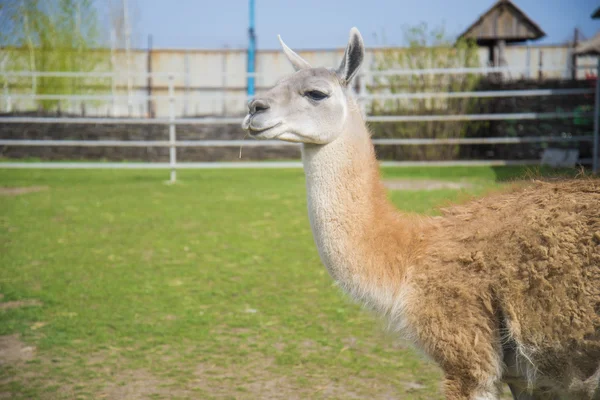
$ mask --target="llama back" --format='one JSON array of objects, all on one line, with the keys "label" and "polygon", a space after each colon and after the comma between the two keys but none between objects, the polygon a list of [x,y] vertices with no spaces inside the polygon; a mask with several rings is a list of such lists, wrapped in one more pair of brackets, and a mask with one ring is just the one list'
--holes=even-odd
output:
[{"label": "llama back", "polygon": [[545,376],[571,380],[589,377],[599,370],[600,350],[600,179],[581,179],[554,183],[538,182],[511,193],[499,193],[465,205],[448,209],[441,223],[439,246],[434,252],[443,264],[450,265],[486,284],[482,285],[490,290],[503,331],[503,342],[515,347],[515,351],[525,359],[533,371]]}]

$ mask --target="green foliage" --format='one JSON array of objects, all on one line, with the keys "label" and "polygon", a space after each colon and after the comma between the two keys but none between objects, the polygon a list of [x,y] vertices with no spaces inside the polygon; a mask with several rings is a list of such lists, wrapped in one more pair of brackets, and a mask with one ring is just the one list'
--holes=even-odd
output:
[{"label": "green foliage", "polygon": [[[376,70],[397,69],[410,70],[421,69],[441,69],[479,66],[478,48],[474,42],[461,39],[455,42],[449,39],[443,27],[430,30],[425,23],[406,29],[405,36],[408,47],[401,49],[388,49],[376,54]],[[376,77],[374,86],[369,88],[372,93],[394,94],[399,93],[447,92],[473,91],[479,82],[479,77],[474,74],[430,74],[428,75],[397,75]],[[419,99],[374,100],[370,106],[372,115],[447,115],[468,113],[474,106],[476,100],[457,98],[428,98]],[[466,134],[467,122],[443,122],[378,123],[373,126],[374,133],[378,137],[409,138],[459,138]],[[405,159],[451,159],[457,154],[458,146],[412,146],[402,148],[402,153],[397,153],[400,149],[389,148],[382,151],[382,156]]]},{"label": "green foliage", "polygon": [[[0,43],[3,47],[0,57],[6,61],[3,66],[5,70],[19,70],[45,72],[100,72],[110,70],[109,54],[99,48],[102,43],[98,15],[92,0],[10,0],[0,6]],[[74,95],[107,90],[108,86],[105,78],[89,78],[45,76],[11,79],[10,86],[19,91],[41,95]],[[37,105],[46,110],[60,106],[59,100],[40,100]]]},{"label": "green foliage", "polygon": [[593,105],[584,105],[582,106],[577,106],[574,111],[575,115],[573,121],[574,125],[579,126],[591,126],[593,123],[593,119],[587,115],[593,112]]}]

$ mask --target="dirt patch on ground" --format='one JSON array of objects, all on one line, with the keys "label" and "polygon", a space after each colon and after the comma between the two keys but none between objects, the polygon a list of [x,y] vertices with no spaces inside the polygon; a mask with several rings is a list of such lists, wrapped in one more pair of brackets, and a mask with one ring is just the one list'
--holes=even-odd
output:
[{"label": "dirt patch on ground", "polygon": [[0,366],[19,363],[30,360],[34,357],[36,347],[28,346],[21,341],[18,335],[7,335],[5,336],[0,336]]},{"label": "dirt patch on ground", "polygon": [[98,398],[102,398],[118,400],[130,400],[158,398],[186,397],[190,394],[187,390],[178,389],[175,380],[163,377],[157,377],[145,370],[132,370],[118,373],[118,379],[109,381],[98,395]]},{"label": "dirt patch on ground", "polygon": [[448,181],[426,180],[400,179],[391,179],[389,180],[383,180],[384,186],[391,190],[410,190],[419,191],[428,190],[451,189],[456,190],[470,188],[474,187],[471,183],[463,182],[452,182]]},{"label": "dirt patch on ground", "polygon": [[[326,376],[306,370],[300,366],[296,366],[294,375],[304,377],[312,382],[310,386],[298,383],[294,376],[278,373],[275,361],[271,358],[258,356],[249,365],[240,365],[218,366],[212,363],[202,363],[198,365],[194,374],[196,378],[189,386],[194,391],[199,389],[202,393],[219,398],[254,399],[283,399],[290,400],[303,399],[326,398],[360,399],[365,397],[364,393],[360,393],[343,379],[336,378],[333,380]],[[379,398],[393,398],[394,389],[371,379],[367,384],[362,378],[354,376],[352,379],[354,384],[358,382],[369,387],[369,392]]]},{"label": "dirt patch on ground", "polygon": [[0,196],[15,196],[30,193],[43,191],[48,190],[48,186],[31,186],[27,187],[0,187]]},{"label": "dirt patch on ground", "polygon": [[41,301],[33,299],[27,299],[25,300],[14,301],[4,302],[0,302],[0,310],[5,310],[25,307],[40,306],[44,305]]},{"label": "dirt patch on ground", "polygon": [[[148,365],[128,368],[127,349],[112,347],[91,354],[82,359],[77,353],[55,355],[37,354],[34,349],[28,350],[17,336],[0,337],[0,349],[10,348],[10,355],[0,358],[9,360],[12,373],[7,382],[14,382],[17,387],[34,389],[40,393],[39,399],[68,398],[84,398],[126,400],[185,398],[189,399],[208,398],[263,399],[320,399],[327,398],[362,399],[367,398],[390,399],[414,392],[416,397],[431,394],[431,388],[411,376],[402,376],[397,380],[379,379],[376,375],[349,370],[342,373],[328,374],[313,366],[295,365],[291,374],[288,366],[282,371],[275,357],[259,353],[249,353],[234,361],[227,356],[220,357],[215,355],[201,362],[181,362],[191,354],[202,354],[196,347],[175,350],[167,346],[160,346],[151,350],[156,356],[153,361],[147,359]],[[167,369],[152,368],[163,352],[173,356]],[[78,377],[75,382],[66,376],[54,373],[57,369],[74,372]],[[5,387],[6,392],[0,391],[0,399],[13,398],[18,394]],[[348,338],[348,346],[362,348],[353,338]],[[320,344],[308,340],[306,346],[318,348]],[[35,364],[21,362],[35,357]],[[0,389],[4,382],[0,378]],[[60,386],[57,393],[54,388]]]}]

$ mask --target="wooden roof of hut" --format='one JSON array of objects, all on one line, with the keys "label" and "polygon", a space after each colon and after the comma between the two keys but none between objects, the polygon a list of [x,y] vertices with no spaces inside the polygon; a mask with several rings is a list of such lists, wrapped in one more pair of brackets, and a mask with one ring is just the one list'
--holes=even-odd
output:
[{"label": "wooden roof of hut", "polygon": [[600,32],[590,39],[583,42],[579,43],[575,49],[575,54],[580,55],[600,55]]},{"label": "wooden roof of hut", "polygon": [[475,39],[478,45],[489,46],[494,44],[501,40],[507,43],[523,42],[529,40],[538,40],[546,35],[539,25],[530,18],[510,0],[499,0],[487,11],[483,14],[458,37],[465,38]]},{"label": "wooden roof of hut", "polygon": [[[596,55],[600,56],[600,31],[595,36],[588,40],[579,43],[575,49],[575,55]],[[596,19],[600,18],[600,7],[591,15],[592,19]]]}]

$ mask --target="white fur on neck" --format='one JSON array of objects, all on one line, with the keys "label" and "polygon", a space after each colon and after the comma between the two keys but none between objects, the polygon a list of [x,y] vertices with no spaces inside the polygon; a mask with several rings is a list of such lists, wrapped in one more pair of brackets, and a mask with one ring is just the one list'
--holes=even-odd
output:
[{"label": "white fur on neck", "polygon": [[369,263],[375,262],[369,254],[365,254],[353,244],[352,236],[361,235],[361,229],[371,222],[370,218],[373,208],[370,188],[372,184],[371,166],[363,164],[371,161],[372,143],[362,123],[362,118],[350,118],[351,123],[360,123],[360,129],[347,129],[334,142],[324,145],[303,145],[302,156],[306,177],[308,212],[313,235],[321,260],[334,280],[352,297],[378,312],[387,316],[393,330],[404,330],[401,315],[404,308],[406,288],[387,287],[383,281],[376,285],[365,276],[365,271],[369,270]]}]

